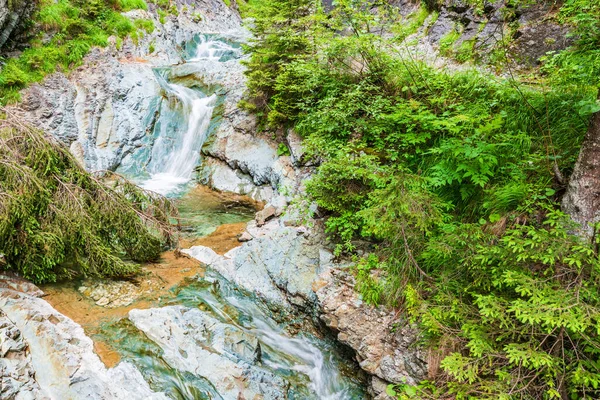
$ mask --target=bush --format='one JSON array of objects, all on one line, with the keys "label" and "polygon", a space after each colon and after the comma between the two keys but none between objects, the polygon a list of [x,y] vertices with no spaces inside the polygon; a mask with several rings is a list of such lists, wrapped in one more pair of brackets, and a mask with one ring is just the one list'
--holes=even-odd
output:
[{"label": "bush", "polygon": [[144,262],[158,259],[163,247],[174,244],[169,217],[176,214],[174,207],[164,198],[142,190],[118,176],[107,174],[103,177],[93,176],[84,171],[65,148],[35,130],[20,123],[10,115],[0,126],[0,251],[7,264],[4,268],[16,271],[36,283],[53,282],[78,276],[123,277],[138,271],[138,265],[131,262]]},{"label": "bush", "polygon": [[[451,74],[434,70],[415,59],[399,57],[392,38],[378,34],[389,32],[388,2],[340,2],[328,13],[309,3],[292,0],[278,0],[256,10],[255,41],[249,47],[247,108],[255,112],[265,129],[293,128],[303,136],[307,154],[321,165],[307,185],[307,193],[326,215],[326,229],[337,242],[336,254],[355,256],[357,287],[366,302],[404,308],[423,329],[425,342],[440,357],[442,370],[417,387],[401,385],[389,389],[399,398],[572,399],[597,398],[600,384],[598,326],[600,299],[596,246],[568,234],[576,229],[559,210],[562,177],[570,175],[592,112],[597,111],[598,71],[597,29],[597,7],[579,7],[597,0],[567,0],[560,14],[578,30],[584,29],[579,45],[546,59],[545,74],[532,85],[472,71]],[[466,42],[455,49],[456,31],[443,38],[441,48],[465,61],[472,56],[473,42]],[[378,250],[362,259],[353,252],[360,241],[367,240]],[[468,2],[482,8],[481,0]],[[414,26],[405,26],[406,33],[414,31]],[[433,9],[440,2],[428,2]]]}]

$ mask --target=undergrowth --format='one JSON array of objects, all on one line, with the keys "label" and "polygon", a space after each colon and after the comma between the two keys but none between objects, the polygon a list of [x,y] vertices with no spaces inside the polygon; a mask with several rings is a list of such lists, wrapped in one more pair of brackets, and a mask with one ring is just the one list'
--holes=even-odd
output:
[{"label": "undergrowth", "polygon": [[24,277],[37,283],[54,282],[58,280],[84,276],[121,277],[131,275],[139,270],[138,262],[156,261],[164,247],[175,244],[170,221],[177,213],[173,205],[167,200],[156,194],[144,191],[121,177],[107,172],[95,175],[88,174],[64,147],[36,130],[21,123],[19,119],[9,113],[0,121],[0,251],[6,264],[1,268],[17,271]]},{"label": "undergrowth", "polygon": [[[441,359],[441,368],[416,387],[398,383],[388,391],[399,398],[516,399],[591,399],[600,397],[600,298],[597,247],[569,233],[576,228],[560,210],[561,196],[578,155],[591,115],[600,109],[597,100],[600,67],[597,0],[567,0],[559,15],[574,26],[580,38],[576,47],[546,57],[534,85],[470,70],[452,74],[434,69],[417,60],[402,56],[385,33],[396,11],[385,2],[339,1],[333,10],[325,12],[318,3],[306,0],[277,0],[255,9],[254,41],[248,48],[248,95],[242,105],[256,114],[263,129],[293,128],[303,136],[308,158],[321,164],[307,186],[307,193],[326,215],[326,230],[337,243],[336,255],[354,256],[357,288],[367,303],[400,307],[423,329],[423,344]],[[457,34],[445,38],[449,50],[466,59],[474,49],[469,41],[454,49]],[[367,239],[371,253],[361,259],[354,251]]]}]

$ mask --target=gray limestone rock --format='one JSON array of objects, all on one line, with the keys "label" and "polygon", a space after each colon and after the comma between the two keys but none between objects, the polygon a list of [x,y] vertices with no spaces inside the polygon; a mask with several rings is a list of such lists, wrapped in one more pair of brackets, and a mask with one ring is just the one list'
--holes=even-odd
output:
[{"label": "gray limestone rock", "polygon": [[7,289],[0,289],[0,308],[3,318],[0,318],[0,338],[3,350],[12,357],[4,357],[0,363],[2,384],[8,382],[8,388],[17,392],[13,399],[84,399],[96,400],[115,399],[144,400],[149,399],[167,399],[162,393],[156,393],[151,390],[139,371],[131,364],[123,362],[108,370],[94,352],[92,340],[85,335],[81,327],[55,310],[46,302],[39,298]]},{"label": "gray limestone rock", "polygon": [[287,399],[288,382],[255,364],[255,360],[259,344],[257,337],[235,326],[224,324],[198,309],[192,309],[179,306],[172,306],[147,310],[133,310],[128,314],[131,321],[152,340],[163,348],[165,361],[172,367],[181,371],[186,371],[210,381],[224,400],[252,399],[277,400]]},{"label": "gray limestone rock", "polygon": [[[248,34],[240,26],[240,18],[220,1],[212,0],[193,2],[179,0],[174,2],[179,8],[177,15],[169,14],[163,25],[152,3],[148,11],[135,10],[125,14],[132,19],[152,19],[156,29],[135,43],[128,39],[118,51],[115,38],[110,38],[112,44],[105,48],[94,48],[84,60],[84,64],[67,77],[60,73],[49,76],[44,82],[34,85],[22,93],[23,102],[20,107],[26,119],[34,125],[52,134],[69,147],[78,160],[90,171],[113,170],[119,167],[127,169],[133,161],[130,156],[137,149],[152,146],[154,139],[151,134],[157,112],[161,106],[162,96],[153,67],[178,64],[182,61],[182,45],[199,33],[219,34],[237,40],[242,40]],[[222,71],[213,71],[206,79],[207,84],[235,79],[224,75]],[[229,68],[238,62],[233,60],[222,68]],[[203,16],[198,22],[197,14]]]},{"label": "gray limestone rock", "polygon": [[313,291],[313,283],[322,271],[330,266],[331,258],[327,256],[328,252],[321,248],[325,238],[319,230],[310,231],[304,227],[286,227],[280,219],[272,219],[260,228],[254,223],[250,223],[247,229],[249,234],[253,239],[230,251],[223,256],[204,256],[211,250],[201,246],[196,246],[184,252],[204,262],[227,279],[262,298],[274,309],[289,311],[290,307],[296,306],[310,312],[314,311],[317,299]]},{"label": "gray limestone rock", "polygon": [[339,269],[328,269],[321,275],[320,280],[315,283],[316,294],[322,309],[321,319],[330,327],[338,332],[337,336],[339,341],[354,349],[357,360],[362,369],[386,382],[415,384],[427,376],[426,358],[418,344],[418,331],[405,320],[397,317],[392,311],[381,307],[373,307],[363,302],[354,288],[354,282],[351,276]]},{"label": "gray limestone rock", "polygon": [[35,9],[37,2],[31,1],[0,0],[0,49],[3,49],[8,42],[8,40],[21,30],[23,24]]}]

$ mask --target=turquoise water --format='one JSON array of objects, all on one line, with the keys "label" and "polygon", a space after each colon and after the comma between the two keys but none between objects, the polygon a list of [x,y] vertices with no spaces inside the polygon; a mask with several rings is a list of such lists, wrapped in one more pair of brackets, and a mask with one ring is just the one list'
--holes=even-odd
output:
[{"label": "turquoise water", "polygon": [[[216,194],[197,187],[194,181],[195,170],[201,161],[199,151],[219,122],[219,108],[223,94],[219,88],[206,86],[197,72],[208,66],[233,60],[241,56],[240,45],[212,35],[199,35],[183,47],[183,57],[188,63],[156,69],[156,77],[164,93],[157,95],[156,107],[149,111],[147,145],[141,147],[119,171],[148,189],[161,193],[175,200],[179,208],[184,236],[191,238],[206,236],[222,225],[250,221],[254,215],[254,205],[242,199]],[[201,310],[219,321],[256,338],[261,348],[260,367],[290,382],[287,398],[291,400],[348,400],[365,398],[364,385],[358,368],[336,345],[330,338],[322,338],[305,320],[305,316],[275,316],[252,293],[244,292],[209,269],[205,277],[189,280],[172,289],[169,295],[158,303],[158,307],[178,305]],[[211,382],[204,378],[175,368],[166,361],[161,348],[126,319],[102,323],[94,338],[110,345],[122,358],[136,365],[154,390],[164,392],[172,399],[222,399]]]},{"label": "turquoise water", "polygon": [[[287,395],[290,400],[299,399],[365,399],[359,372],[350,360],[336,348],[335,342],[328,338],[320,338],[306,329],[294,335],[287,332],[297,330],[297,320],[290,319],[286,322],[278,323],[272,318],[269,310],[253,296],[240,290],[215,273],[208,271],[204,278],[195,278],[171,290],[170,296],[160,302],[159,306],[181,305],[204,311],[221,322],[240,328],[257,337],[261,345],[262,355],[261,363],[262,367],[286,379],[291,384]],[[205,379],[172,368],[164,359],[162,350],[141,332],[127,319],[102,324],[95,339],[109,343],[122,357],[136,365],[154,390],[164,392],[170,397],[176,399],[217,399],[221,398],[210,382]]]}]

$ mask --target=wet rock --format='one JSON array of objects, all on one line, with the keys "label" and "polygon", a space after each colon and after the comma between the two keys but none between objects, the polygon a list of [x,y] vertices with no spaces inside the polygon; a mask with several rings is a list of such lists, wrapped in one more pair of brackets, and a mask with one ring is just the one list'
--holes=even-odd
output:
[{"label": "wet rock", "polygon": [[440,11],[440,13],[436,21],[430,28],[428,32],[428,40],[432,43],[438,44],[441,39],[455,28],[456,23],[452,17],[446,10]]},{"label": "wet rock", "polygon": [[[2,386],[2,398],[27,399],[120,399],[142,400],[149,399],[168,399],[161,393],[154,393],[144,380],[141,374],[133,365],[123,362],[111,369],[107,369],[94,352],[92,340],[86,336],[81,327],[55,310],[45,300],[6,289],[0,289],[0,311],[5,318],[0,318],[0,339],[4,343],[8,343],[5,348],[11,356],[0,359]],[[18,390],[12,398],[5,394],[4,390]]]},{"label": "wet rock", "polygon": [[127,306],[133,303],[142,297],[158,290],[162,289],[162,284],[158,279],[149,277],[145,278],[141,278],[138,282],[134,283],[127,281],[98,280],[100,281],[89,280],[83,283],[78,289],[79,292],[95,301],[96,305],[107,308],[115,308]]},{"label": "wet rock", "polygon": [[[508,26],[518,26],[518,30],[511,44],[510,53],[518,67],[529,67],[538,63],[540,57],[551,51],[558,51],[569,47],[575,38],[568,36],[569,27],[557,23],[552,17],[552,2],[530,2],[515,6],[502,0],[486,1],[479,9],[465,1],[453,0],[444,0],[440,5],[436,21],[426,19],[422,27],[404,43],[410,50],[411,57],[416,55],[434,67],[455,70],[462,70],[463,66],[439,54],[439,45],[442,38],[454,31],[459,33],[457,40],[453,45],[454,50],[458,49],[463,42],[470,41],[474,42],[474,57],[485,62],[493,52],[510,33]],[[415,11],[414,4],[402,0],[394,3],[404,17]],[[479,67],[485,70],[485,65]]]},{"label": "wet rock", "polygon": [[[248,185],[248,180],[256,187],[267,185],[273,188],[286,187],[295,187],[296,173],[292,165],[290,157],[278,157],[276,146],[262,138],[243,133],[233,129],[221,129],[215,133],[214,139],[203,149],[203,154],[208,157],[219,160],[238,173],[227,176],[221,172],[221,179],[216,179],[214,175],[219,172],[214,163],[203,165],[200,173],[205,176],[205,181],[217,189],[225,187],[231,188]],[[242,193],[238,188],[237,193],[250,195],[252,190],[242,189],[247,193]]]},{"label": "wet rock", "polygon": [[382,307],[373,307],[363,302],[354,288],[353,277],[339,269],[328,269],[320,277],[320,281],[316,293],[323,312],[321,318],[328,326],[337,331],[338,340],[354,349],[357,360],[362,369],[386,382],[415,384],[427,376],[427,368],[424,355],[418,345],[418,331],[405,320],[397,317],[393,311]]},{"label": "wet rock", "polygon": [[522,64],[533,65],[539,64],[539,59],[547,53],[551,51],[558,51],[566,48],[572,45],[576,38],[568,35],[570,27],[547,21],[543,21],[525,25],[520,28],[517,33],[518,37],[514,42],[512,47],[516,56]]},{"label": "wet rock", "polygon": [[302,143],[302,138],[293,130],[289,130],[287,137],[287,141],[288,145],[291,155],[291,160],[294,166],[298,167],[303,165],[304,161],[304,156],[305,152]]},{"label": "wet rock", "polygon": [[13,44],[12,45],[18,44],[18,41],[12,40],[9,43],[9,39],[12,39],[21,32],[28,18],[35,9],[37,2],[23,1],[0,0],[0,49],[7,50],[3,47]]},{"label": "wet rock", "polygon": [[[249,223],[247,230],[253,240],[245,243],[222,256],[217,257],[207,264],[228,280],[255,294],[264,300],[274,309],[288,311],[292,305],[310,312],[314,309],[317,299],[312,289],[313,283],[324,269],[329,268],[331,258],[324,255],[329,253],[321,248],[325,237],[319,229],[310,231],[306,228],[305,234],[300,234],[297,227],[286,227],[280,219],[272,219],[260,227],[255,223]],[[200,246],[196,246],[186,251],[193,256],[209,251]]]},{"label": "wet rock", "polygon": [[205,158],[200,169],[199,181],[204,184],[216,190],[230,192],[248,196],[257,201],[268,201],[273,197],[275,192],[270,185],[255,185],[251,176],[240,171],[232,168],[226,163],[216,158]]},{"label": "wet rock", "polygon": [[369,391],[374,400],[395,400],[395,398],[391,396],[387,395],[386,390],[389,382],[384,381],[376,376],[372,376],[370,384]]},{"label": "wet rock", "polygon": [[256,355],[259,351],[259,342],[255,336],[235,326],[222,323],[200,310],[177,306],[145,310],[133,310],[128,314],[131,321],[152,340],[164,350],[163,358],[172,367],[181,371],[186,371],[210,381],[224,400],[253,399],[275,400],[287,398],[288,382],[255,364]]}]

